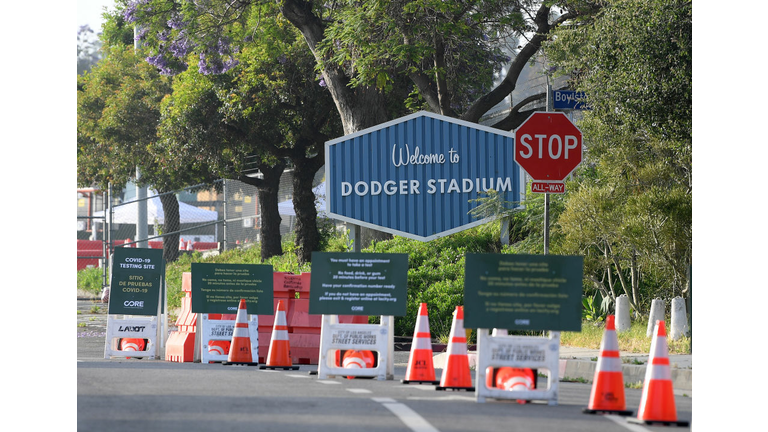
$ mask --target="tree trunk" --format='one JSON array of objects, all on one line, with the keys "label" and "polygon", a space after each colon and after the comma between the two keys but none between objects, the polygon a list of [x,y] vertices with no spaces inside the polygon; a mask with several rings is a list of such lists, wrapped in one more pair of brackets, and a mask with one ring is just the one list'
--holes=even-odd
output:
[{"label": "tree trunk", "polygon": [[261,215],[261,224],[260,257],[262,262],[274,256],[283,255],[280,230],[281,218],[279,214],[278,207],[279,196],[278,195],[280,179],[285,168],[285,163],[281,162],[273,166],[263,164],[259,165],[259,169],[264,176],[261,178],[257,178],[242,176],[238,180],[257,188],[259,210]]},{"label": "tree trunk", "polygon": [[634,303],[637,311],[640,312],[642,311],[637,306],[639,303],[639,283],[640,281],[638,265],[638,257],[636,251],[633,250],[631,253],[630,265],[631,283],[633,303]]},{"label": "tree trunk", "polygon": [[311,253],[319,248],[320,238],[317,225],[317,213],[312,182],[321,162],[316,157],[311,159],[293,159],[295,169],[293,179],[293,203],[296,214],[295,239],[297,259],[301,263],[311,262]]},{"label": "tree trunk", "polygon": [[[386,122],[388,119],[384,94],[373,87],[366,86],[350,87],[350,79],[340,67],[328,66],[322,70],[323,78],[334,101],[341,119],[345,135]],[[285,0],[281,5],[281,11],[284,17],[296,27],[301,33],[318,62],[322,59],[317,49],[317,44],[324,39],[324,25],[321,19],[312,12],[312,2],[297,0]]]},{"label": "tree trunk", "polygon": [[[478,122],[483,115],[515,90],[517,81],[521,72],[528,62],[539,50],[543,42],[550,37],[550,32],[563,23],[578,16],[577,12],[563,14],[550,23],[549,19],[551,7],[547,2],[543,2],[537,11],[534,20],[536,31],[527,44],[522,48],[508,68],[505,78],[498,86],[475,101],[469,109],[460,117],[463,121]],[[531,113],[513,111],[508,118],[493,127],[509,130],[517,127]]]},{"label": "tree trunk", "polygon": [[164,220],[163,229],[165,233],[171,233],[163,236],[163,257],[166,263],[170,263],[175,261],[179,258],[180,228],[180,215],[178,199],[174,193],[161,193],[160,198],[164,214]]}]

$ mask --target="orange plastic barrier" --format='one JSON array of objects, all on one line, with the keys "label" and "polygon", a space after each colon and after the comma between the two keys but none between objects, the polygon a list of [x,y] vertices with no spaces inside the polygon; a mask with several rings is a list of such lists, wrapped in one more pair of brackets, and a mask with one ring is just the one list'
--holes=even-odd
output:
[{"label": "orange plastic barrier", "polygon": [[[273,292],[274,310],[277,310],[278,301],[283,300],[286,310],[286,316],[292,360],[293,364],[303,364],[310,365],[317,364],[319,360],[320,334],[322,315],[309,315],[309,298],[311,273],[294,274],[289,272],[273,272]],[[274,323],[274,315],[259,315],[259,363],[265,363],[265,357],[268,352]],[[368,316],[339,315],[339,323],[368,323]]]},{"label": "orange plastic barrier", "polygon": [[[273,292],[274,310],[277,311],[277,302],[283,300],[286,310],[291,358],[293,364],[313,365],[318,363],[319,359],[320,336],[322,315],[309,315],[309,297],[311,273],[294,274],[287,272],[273,272]],[[182,277],[182,289],[186,295],[181,301],[182,307],[176,323],[178,331],[172,331],[166,344],[166,361],[194,362],[194,344],[197,320],[197,314],[191,312],[191,272],[185,272]],[[265,364],[270,345],[275,315],[259,315],[258,320],[259,363]],[[339,315],[339,323],[368,323],[368,316]],[[209,314],[209,319],[235,319],[235,314]]]},{"label": "orange plastic barrier", "polygon": [[193,250],[198,251],[207,250],[218,249],[219,245],[219,243],[215,242],[193,242],[192,247],[193,245]]},{"label": "orange plastic barrier", "polygon": [[191,312],[191,272],[185,272],[182,276],[182,289],[185,293],[185,297],[181,299],[181,311],[176,322],[178,330],[171,332],[166,344],[166,352],[165,357],[166,361],[183,362],[193,362],[197,319],[197,314]]}]

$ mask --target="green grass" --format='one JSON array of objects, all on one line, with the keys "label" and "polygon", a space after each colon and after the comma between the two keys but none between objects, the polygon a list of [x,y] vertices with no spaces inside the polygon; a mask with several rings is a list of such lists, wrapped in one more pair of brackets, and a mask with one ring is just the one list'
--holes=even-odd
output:
[{"label": "green grass", "polygon": [[[599,349],[604,332],[604,323],[600,322],[596,324],[592,322],[585,321],[582,325],[582,332],[561,332],[561,345],[584,348]],[[634,353],[647,353],[650,348],[652,337],[646,337],[647,327],[647,322],[632,322],[629,330],[621,332],[617,332],[617,337],[620,351],[624,351]],[[684,337],[674,341],[668,339],[668,354],[689,354],[691,342],[689,337]]]},{"label": "green grass", "polygon": [[568,377],[564,377],[558,381],[563,382],[571,382],[586,383],[590,383],[590,381],[584,378],[580,377],[574,378]]}]

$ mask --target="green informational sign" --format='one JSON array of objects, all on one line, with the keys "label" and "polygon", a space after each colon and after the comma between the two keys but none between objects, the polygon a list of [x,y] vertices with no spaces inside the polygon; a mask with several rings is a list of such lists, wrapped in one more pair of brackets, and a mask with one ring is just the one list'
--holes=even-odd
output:
[{"label": "green informational sign", "polygon": [[583,257],[579,256],[488,254],[467,254],[465,262],[464,315],[464,328],[522,330],[581,331]]},{"label": "green informational sign", "polygon": [[313,252],[310,290],[309,313],[314,314],[402,316],[406,315],[408,258],[408,254],[340,253],[329,253]]},{"label": "green informational sign", "polygon": [[191,263],[191,306],[194,313],[236,314],[241,299],[245,299],[247,314],[255,314],[270,315],[274,314],[273,301],[273,270],[272,265],[241,264]]},{"label": "green informational sign", "polygon": [[119,247],[113,251],[108,314],[135,315],[144,315],[157,316],[164,272],[163,250],[159,249],[131,248]]}]

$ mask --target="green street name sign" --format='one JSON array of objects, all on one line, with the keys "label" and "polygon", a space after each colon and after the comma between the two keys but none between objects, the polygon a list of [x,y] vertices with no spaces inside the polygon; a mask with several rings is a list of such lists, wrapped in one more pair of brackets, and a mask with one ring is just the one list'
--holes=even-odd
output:
[{"label": "green street name sign", "polygon": [[406,315],[408,254],[342,253],[329,253],[313,252],[310,291],[309,314],[402,316]]},{"label": "green street name sign", "polygon": [[164,273],[163,251],[159,249],[131,248],[119,247],[113,252],[108,313],[126,315],[143,315],[154,316],[158,315],[158,308]]},{"label": "green street name sign", "polygon": [[465,282],[464,295],[465,307],[464,328],[475,328],[521,330],[581,331],[583,257],[579,256],[488,254],[467,254],[465,262]]},{"label": "green street name sign", "polygon": [[191,300],[192,313],[209,313],[236,314],[241,299],[245,299],[248,314],[274,315],[273,298],[273,267],[269,265],[242,264],[192,263],[191,268],[192,279]]}]

